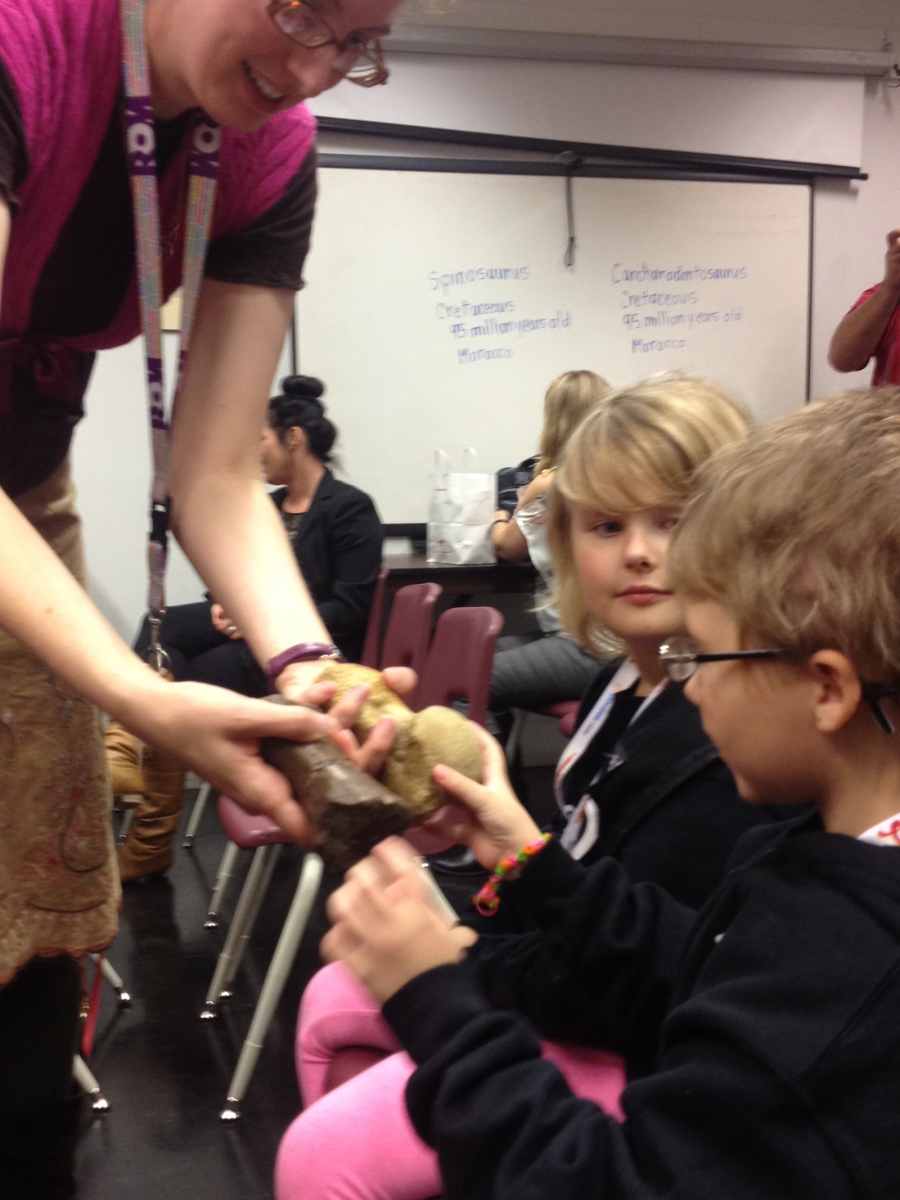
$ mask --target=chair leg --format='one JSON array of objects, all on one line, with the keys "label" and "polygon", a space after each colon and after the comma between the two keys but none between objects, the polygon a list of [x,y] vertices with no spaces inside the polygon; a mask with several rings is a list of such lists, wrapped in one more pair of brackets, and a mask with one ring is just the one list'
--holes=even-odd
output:
[{"label": "chair leg", "polygon": [[182,845],[186,849],[192,849],[199,826],[212,789],[208,782],[204,782],[201,787],[195,800]]},{"label": "chair leg", "polygon": [[109,1110],[110,1106],[108,1101],[103,1094],[99,1084],[87,1065],[80,1055],[75,1055],[73,1062],[73,1077],[81,1088],[91,1099],[93,1111],[104,1112]]},{"label": "chair leg", "polygon": [[218,1006],[224,981],[228,977],[232,961],[240,946],[246,931],[249,935],[250,919],[259,908],[258,894],[266,872],[267,861],[271,856],[272,846],[262,846],[256,850],[229,929],[224,946],[219,956],[203,1009],[200,1015],[202,1019],[214,1019],[218,1014]]},{"label": "chair leg", "polygon": [[222,982],[219,999],[228,999],[232,994],[232,986],[254,927],[260,907],[268,891],[272,877],[283,847],[279,843],[269,848],[271,852],[266,859],[265,870],[259,885],[255,892],[254,901],[248,914],[238,943]]},{"label": "chair leg", "polygon": [[116,840],[118,844],[125,844],[137,805],[144,798],[140,794],[125,794],[118,797],[123,814],[118,834]]},{"label": "chair leg", "polygon": [[513,771],[518,767],[521,756],[521,740],[525,722],[527,718],[527,711],[516,707],[513,711],[513,722],[504,747],[508,771]]},{"label": "chair leg", "polygon": [[100,968],[104,978],[113,988],[117,994],[119,1007],[129,1007],[132,1001],[130,994],[125,988],[124,982],[105,955],[101,960],[99,954],[92,953],[88,956],[96,963],[100,962]]},{"label": "chair leg", "polygon": [[273,1016],[281,996],[307,924],[312,906],[319,889],[323,868],[322,858],[309,851],[305,856],[296,892],[266,976],[246,1039],[227,1093],[226,1107],[220,1114],[222,1121],[234,1121],[240,1118],[240,1106],[254,1070]]},{"label": "chair leg", "polygon": [[211,929],[217,928],[219,924],[219,913],[225,894],[228,889],[240,852],[239,846],[229,840],[221,860],[209,906],[204,928]]}]

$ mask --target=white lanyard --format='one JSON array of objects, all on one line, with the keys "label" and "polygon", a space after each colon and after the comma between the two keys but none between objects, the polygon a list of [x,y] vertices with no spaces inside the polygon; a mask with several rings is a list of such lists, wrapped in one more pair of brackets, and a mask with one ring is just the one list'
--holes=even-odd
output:
[{"label": "white lanyard", "polygon": [[[640,677],[639,669],[632,659],[625,659],[573,737],[560,759],[554,776],[554,790],[556,799],[562,811],[566,811],[563,800],[563,783],[573,766],[582,756],[599,731],[607,721],[617,696],[635,685]],[[663,691],[668,681],[664,678],[647,696],[632,717],[629,725],[635,722],[646,709]]]},{"label": "white lanyard", "polygon": [[[158,630],[165,608],[164,580],[166,567],[169,514],[170,427],[164,407],[161,319],[162,293],[159,204],[156,171],[155,137],[150,89],[150,77],[144,33],[145,0],[120,0],[123,31],[126,135],[134,210],[141,318],[145,340],[153,467],[149,561],[149,607],[151,630],[151,659],[158,670],[165,662],[157,644]],[[182,283],[184,296],[177,392],[188,349],[195,310],[201,283],[215,199],[221,129],[203,113],[194,122],[190,163]]]}]

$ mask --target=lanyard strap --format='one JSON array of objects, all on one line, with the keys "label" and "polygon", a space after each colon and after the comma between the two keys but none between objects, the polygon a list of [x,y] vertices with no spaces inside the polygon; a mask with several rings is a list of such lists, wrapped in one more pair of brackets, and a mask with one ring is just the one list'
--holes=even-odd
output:
[{"label": "lanyard strap", "polygon": [[[617,695],[631,687],[638,681],[640,673],[636,664],[627,658],[621,665],[573,737],[560,759],[554,776],[554,791],[559,808],[564,811],[563,794],[564,781],[574,765],[582,756],[598,732],[607,721]],[[633,723],[659,695],[668,681],[663,679],[644,700],[632,717],[629,724]]]},{"label": "lanyard strap", "polygon": [[[148,605],[150,615],[153,653],[158,667],[162,665],[156,637],[165,607],[165,579],[169,516],[169,486],[171,455],[170,421],[166,418],[162,349],[162,323],[163,279],[161,265],[159,199],[156,169],[155,135],[144,27],[145,0],[121,0],[124,52],[126,145],[134,211],[141,320],[144,336],[153,470],[150,511],[151,528],[148,549],[149,586]],[[193,125],[182,280],[183,304],[180,352],[173,409],[177,401],[201,284],[215,198],[221,131],[219,126],[201,112]]]}]

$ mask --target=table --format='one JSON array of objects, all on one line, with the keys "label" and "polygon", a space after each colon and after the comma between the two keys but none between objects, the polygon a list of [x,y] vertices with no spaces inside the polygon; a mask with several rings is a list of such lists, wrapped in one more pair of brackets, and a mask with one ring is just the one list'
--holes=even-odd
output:
[{"label": "table", "polygon": [[531,562],[514,563],[500,562],[487,564],[453,565],[427,562],[424,552],[384,556],[383,565],[389,572],[386,584],[386,596],[391,597],[402,586],[424,582],[437,582],[448,596],[452,596],[454,606],[466,604],[473,595],[516,593],[533,593],[538,575]]}]

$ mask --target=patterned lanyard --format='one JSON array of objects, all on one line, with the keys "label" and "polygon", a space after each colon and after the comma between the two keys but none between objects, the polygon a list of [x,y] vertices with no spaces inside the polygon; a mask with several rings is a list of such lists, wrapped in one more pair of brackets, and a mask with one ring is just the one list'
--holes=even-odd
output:
[{"label": "patterned lanyard", "polygon": [[[147,0],[121,0],[124,49],[126,140],[135,221],[141,321],[144,334],[153,468],[150,512],[151,528],[148,550],[149,584],[148,606],[151,631],[150,663],[160,670],[166,660],[158,645],[158,631],[165,609],[165,579],[170,501],[168,496],[171,458],[170,422],[166,418],[163,371],[161,314],[163,291],[160,245],[160,224],[154,129],[144,19]],[[182,278],[183,306],[180,353],[173,411],[182,379],[201,282],[214,205],[221,139],[220,127],[201,112],[193,126]]]},{"label": "patterned lanyard", "polygon": [[[557,766],[554,779],[554,793],[560,809],[564,810],[563,795],[563,785],[566,777],[608,719],[617,695],[631,687],[638,681],[640,674],[637,666],[631,659],[625,659],[564,751]],[[667,680],[662,680],[644,700],[632,717],[629,725],[633,723],[664,690]]]}]

